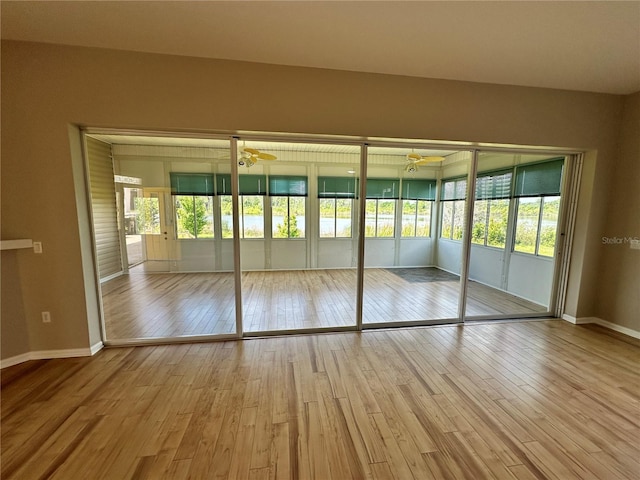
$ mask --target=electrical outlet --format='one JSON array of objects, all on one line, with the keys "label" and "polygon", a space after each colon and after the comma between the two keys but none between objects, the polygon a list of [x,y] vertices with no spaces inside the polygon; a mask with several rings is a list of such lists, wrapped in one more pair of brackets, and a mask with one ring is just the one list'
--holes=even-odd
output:
[{"label": "electrical outlet", "polygon": [[50,312],[47,311],[43,311],[41,315],[42,315],[42,322],[45,323],[51,323],[51,317]]},{"label": "electrical outlet", "polygon": [[43,252],[42,247],[42,242],[33,242],[33,247],[34,253],[39,254],[40,254]]}]

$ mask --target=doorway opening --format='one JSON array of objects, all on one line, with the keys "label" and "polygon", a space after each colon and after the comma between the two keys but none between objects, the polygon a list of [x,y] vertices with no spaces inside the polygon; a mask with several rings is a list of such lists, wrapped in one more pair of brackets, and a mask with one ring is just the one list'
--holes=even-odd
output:
[{"label": "doorway opening", "polygon": [[[275,138],[229,137],[193,138],[89,132],[85,134],[97,268],[105,339],[109,343],[190,338],[221,338],[295,332],[350,330],[403,325],[453,323],[476,319],[496,319],[552,316],[556,305],[566,213],[567,167],[572,157],[556,152],[463,149],[410,142],[368,144]],[[103,248],[106,238],[119,243],[108,251]]]}]

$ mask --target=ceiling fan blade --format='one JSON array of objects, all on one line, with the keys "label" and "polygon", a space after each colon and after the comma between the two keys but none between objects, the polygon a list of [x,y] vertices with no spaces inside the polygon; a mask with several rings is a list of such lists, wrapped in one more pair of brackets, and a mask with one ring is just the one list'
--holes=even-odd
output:
[{"label": "ceiling fan blade", "polygon": [[259,159],[266,160],[276,160],[277,158],[276,156],[271,154],[259,152],[257,156]]},{"label": "ceiling fan blade", "polygon": [[422,158],[419,154],[415,153],[411,153],[407,155],[407,158],[413,160],[420,160]]},{"label": "ceiling fan blade", "polygon": [[426,157],[423,157],[415,163],[419,165],[422,165],[427,163],[436,162],[444,160],[444,157],[436,156],[430,156]]},{"label": "ceiling fan blade", "polygon": [[244,146],[243,151],[248,153],[252,155],[259,155],[260,153],[260,151],[259,150],[247,147],[245,147]]}]

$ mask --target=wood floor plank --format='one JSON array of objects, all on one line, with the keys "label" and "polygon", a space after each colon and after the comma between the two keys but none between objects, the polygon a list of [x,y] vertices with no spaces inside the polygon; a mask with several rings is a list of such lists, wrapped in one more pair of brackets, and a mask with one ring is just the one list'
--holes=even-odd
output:
[{"label": "wood floor plank", "polygon": [[[235,332],[235,304],[233,274],[228,272],[210,273],[133,273],[112,279],[101,286],[107,339],[113,340],[194,335],[231,334]],[[355,325],[356,305],[356,269],[316,269],[288,271],[275,270],[242,272],[244,330],[248,332],[351,326]],[[433,268],[397,269],[371,268],[365,270],[363,322],[368,323],[448,319],[457,317],[459,277]],[[546,311],[544,307],[494,288],[470,281],[466,315],[530,314]]]},{"label": "wood floor plank", "polygon": [[553,320],[545,321],[430,327],[257,339],[224,342],[107,349],[90,358],[60,359],[20,364],[2,371],[0,439],[2,443],[0,477],[9,480],[85,478],[88,471],[96,478],[201,479],[361,479],[589,479],[634,480],[640,476],[640,426],[636,388],[640,378],[640,341],[602,330]]}]

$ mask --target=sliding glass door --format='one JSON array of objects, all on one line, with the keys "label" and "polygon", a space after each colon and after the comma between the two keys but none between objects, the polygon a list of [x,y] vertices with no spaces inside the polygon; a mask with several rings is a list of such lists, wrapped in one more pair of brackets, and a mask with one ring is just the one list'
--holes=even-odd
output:
[{"label": "sliding glass door", "polygon": [[358,209],[357,194],[360,153],[360,146],[282,142],[246,141],[241,138],[238,142],[239,212],[242,279],[243,331],[248,336],[273,332],[337,330],[356,327],[357,266],[358,250]]},{"label": "sliding glass door", "polygon": [[87,135],[87,155],[96,258],[106,341],[119,342],[192,337],[255,335],[292,332],[342,330],[399,325],[454,323],[467,319],[516,318],[548,315],[554,310],[560,258],[567,159],[562,155],[444,149],[408,143],[366,145],[274,140],[173,138],[95,133]]},{"label": "sliding glass door", "polygon": [[227,234],[225,213],[225,183],[231,168],[230,143],[228,139],[198,139],[95,134],[86,136],[87,158],[95,244],[101,246],[97,261],[105,340],[111,343],[192,337],[236,336],[233,242]]},{"label": "sliding glass door", "polygon": [[458,321],[460,316],[459,307],[467,196],[467,182],[472,156],[469,151],[458,151],[379,147],[368,147],[365,210],[365,238],[364,261],[363,326],[382,326],[386,324],[435,323]]},{"label": "sliding glass door", "polygon": [[551,311],[558,249],[563,177],[565,158],[552,155],[529,155],[494,152],[481,152],[478,156],[474,210],[472,224],[469,269],[465,318],[484,317],[496,318],[507,317],[528,317],[547,313]]}]

